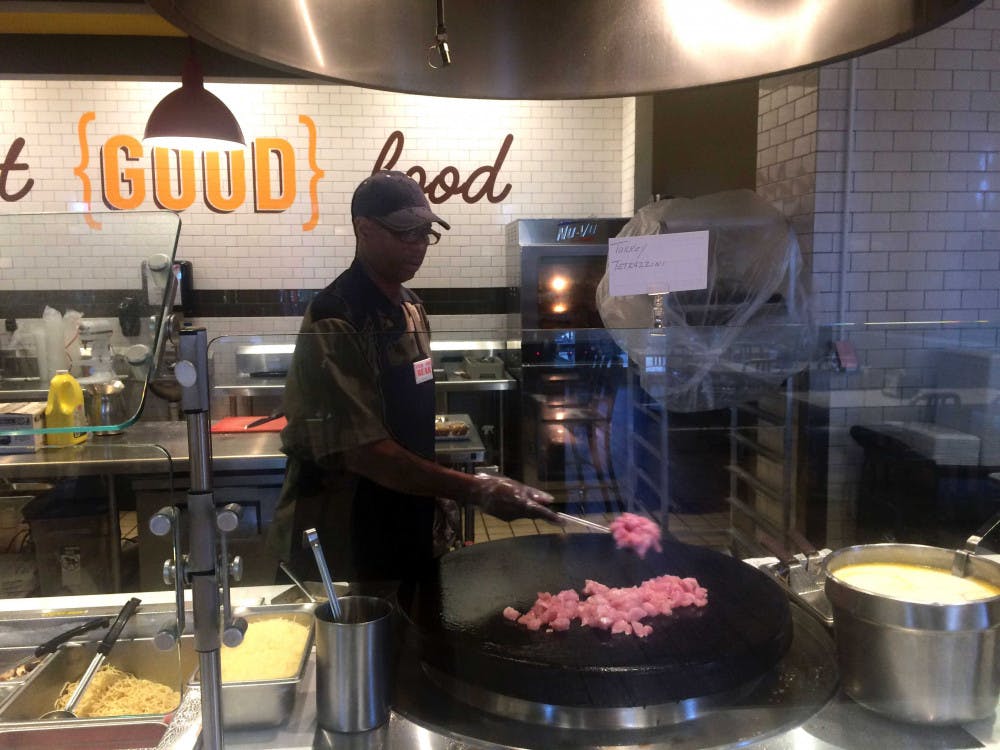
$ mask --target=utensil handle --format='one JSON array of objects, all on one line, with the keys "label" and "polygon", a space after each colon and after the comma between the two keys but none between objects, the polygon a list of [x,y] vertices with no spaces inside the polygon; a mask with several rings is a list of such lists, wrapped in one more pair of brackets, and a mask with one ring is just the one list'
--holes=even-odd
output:
[{"label": "utensil handle", "polygon": [[340,605],[335,592],[331,575],[325,559],[316,529],[308,529],[305,533],[308,542],[312,548],[323,583],[327,593],[332,616],[335,620],[339,620],[341,616]]},{"label": "utensil handle", "polygon": [[141,603],[140,599],[132,597],[122,608],[108,632],[98,646],[98,654],[107,655],[114,645],[128,621],[135,612]]},{"label": "utensil handle", "polygon": [[77,704],[99,668],[104,664],[106,658],[104,654],[98,653],[92,660],[84,674],[79,681],[74,691],[63,710],[70,713],[73,713]]},{"label": "utensil handle", "polygon": [[284,414],[283,410],[276,410],[269,415],[255,420],[244,426],[245,431],[262,425],[280,418],[285,415]]},{"label": "utensil handle", "polygon": [[82,634],[96,629],[108,627],[111,619],[107,615],[89,620],[79,625],[56,636],[37,647],[34,652],[34,657],[39,658],[50,653],[54,653],[60,646],[75,637]]},{"label": "utensil handle", "polygon": [[316,599],[308,590],[305,586],[291,571],[284,561],[279,561],[279,567],[285,574],[299,589],[307,598],[309,602],[316,603]]},{"label": "utensil handle", "polygon": [[984,539],[1000,526],[1000,513],[995,514],[970,536],[966,541],[964,547],[965,551],[972,553],[977,553],[980,545]]},{"label": "utensil handle", "polygon": [[569,522],[575,523],[593,530],[599,531],[603,533],[611,533],[611,531],[608,527],[598,523],[584,519],[562,512],[556,512],[557,516]]}]

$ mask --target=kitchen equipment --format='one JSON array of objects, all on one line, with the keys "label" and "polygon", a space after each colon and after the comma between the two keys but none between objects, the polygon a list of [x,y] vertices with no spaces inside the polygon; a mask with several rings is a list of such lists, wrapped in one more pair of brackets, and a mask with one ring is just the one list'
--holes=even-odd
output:
[{"label": "kitchen equipment", "polygon": [[568,522],[580,525],[593,531],[597,531],[605,533],[611,533],[611,531],[608,527],[598,523],[562,512],[556,512],[556,515]]},{"label": "kitchen equipment", "polygon": [[77,718],[73,712],[77,704],[96,673],[103,664],[117,641],[123,629],[142,601],[135,597],[131,597],[122,607],[116,619],[102,641],[98,644],[97,650],[86,671],[80,679],[74,691],[64,709],[59,709],[47,712],[40,718],[45,719],[60,719]]},{"label": "kitchen equipment", "polygon": [[[705,548],[669,542],[640,560],[632,551],[618,550],[610,534],[573,534],[518,537],[466,547],[444,556],[400,585],[398,599],[408,640],[426,666],[455,684],[454,697],[496,714],[512,702],[550,707],[546,721],[554,723],[557,710],[569,726],[590,709],[621,709],[632,723],[658,717],[639,717],[642,707],[682,702],[730,699],[750,688],[782,658],[792,639],[789,601],[780,587],[767,576],[739,560]],[[540,591],[580,590],[588,578],[614,587],[631,586],[660,575],[694,576],[708,591],[707,607],[678,609],[672,616],[652,619],[653,633],[642,639],[579,626],[556,634],[531,632],[501,616],[507,605],[526,612]]]},{"label": "kitchen equipment", "polygon": [[95,629],[107,627],[110,621],[110,617],[97,617],[89,620],[57,635],[39,646],[31,654],[0,674],[0,682],[15,679],[32,671],[42,660],[46,655],[54,653],[60,646],[78,636]]},{"label": "kitchen equipment", "polygon": [[[246,619],[250,628],[258,621],[277,617],[310,627],[309,634],[301,652],[295,655],[299,663],[294,673],[286,678],[222,683],[222,723],[226,730],[256,729],[281,726],[286,723],[294,711],[296,698],[309,665],[315,635],[313,626],[315,605],[304,603],[275,606],[271,605],[240,608],[234,613]],[[193,638],[186,637],[181,639],[181,665],[197,668],[197,655],[194,650]],[[196,675],[191,684],[201,689],[200,676]]]},{"label": "kitchen equipment", "polygon": [[340,732],[357,732],[370,730],[385,723],[389,716],[392,631],[391,623],[392,605],[384,599],[367,596],[348,596],[340,600],[340,610],[335,616],[331,616],[330,602],[319,606],[315,612],[316,640],[316,709],[317,723],[326,730]]},{"label": "kitchen equipment", "polygon": [[[906,721],[933,724],[949,724],[984,718],[995,711],[1000,689],[1000,596],[959,604],[914,603],[861,590],[837,579],[837,570],[855,563],[892,563],[925,566],[950,572],[957,556],[955,550],[912,544],[889,543],[855,546],[833,552],[824,560],[826,596],[832,605],[838,658],[844,692],[858,703],[877,712]],[[1000,564],[981,556],[969,555],[964,574],[1000,586]]]},{"label": "kitchen equipment", "polygon": [[476,380],[499,379],[504,376],[504,365],[502,360],[498,357],[491,354],[481,356],[471,356],[467,355],[463,357],[463,368],[470,378]]},{"label": "kitchen equipment", "polygon": [[284,562],[280,560],[279,565],[280,568],[286,575],[301,591],[310,603],[316,603],[317,600],[301,581],[295,576]]},{"label": "kitchen equipment", "polygon": [[[125,384],[120,380],[114,379],[106,381],[87,383],[84,387],[84,392],[88,421],[91,426],[120,426],[131,416],[127,412],[125,400]],[[98,436],[107,436],[121,434],[122,429],[94,432]]]},{"label": "kitchen equipment", "polygon": [[80,359],[79,364],[82,381],[88,382],[97,381],[109,381],[115,378],[111,345],[111,339],[114,333],[114,327],[112,319],[98,318],[82,318],[79,324],[80,352]]},{"label": "kitchen equipment", "polygon": [[236,368],[239,376],[259,378],[266,377],[285,377],[288,371],[295,346],[294,344],[250,344],[237,347],[236,355]]},{"label": "kitchen equipment", "polygon": [[252,426],[254,422],[260,422],[260,418],[249,416],[230,416],[214,421],[211,427],[211,432],[215,434],[235,433],[233,434],[244,433],[279,432],[287,425],[287,420],[281,416],[271,419],[264,417],[264,421],[256,426]]},{"label": "kitchen equipment", "polygon": [[249,430],[279,419],[284,416],[283,410],[277,410],[266,416],[255,419],[244,426],[244,430]]},{"label": "kitchen equipment", "polygon": [[304,531],[303,537],[311,547],[327,594],[330,613],[334,622],[340,619],[341,613],[339,602],[325,557],[315,528],[311,528]]},{"label": "kitchen equipment", "polygon": [[[739,0],[706,6],[645,1],[629,3],[627,13],[609,20],[607,4],[563,1],[512,5],[504,3],[449,3],[446,26],[443,0],[438,5],[436,36],[432,4],[416,2],[343,3],[327,4],[322,25],[303,25],[296,2],[218,0],[209,13],[195,0],[151,0],[151,7],[194,39],[212,39],[214,45],[243,58],[343,84],[432,96],[486,99],[564,99],[629,96],[774,75],[782,71],[810,68],[830,59],[844,59],[915,36],[948,21],[975,6],[974,0],[899,0],[841,5],[835,18],[813,7],[809,13],[798,3],[761,3]],[[345,39],[367,39],[348,55],[319,55],[314,50],[334,49]],[[767,42],[757,45],[727,44],[732,36],[751,29]],[[498,48],[522,51],[520,60],[476,52]],[[454,78],[441,68],[453,59],[462,76]],[[448,30],[455,46],[453,54],[447,45]]]}]

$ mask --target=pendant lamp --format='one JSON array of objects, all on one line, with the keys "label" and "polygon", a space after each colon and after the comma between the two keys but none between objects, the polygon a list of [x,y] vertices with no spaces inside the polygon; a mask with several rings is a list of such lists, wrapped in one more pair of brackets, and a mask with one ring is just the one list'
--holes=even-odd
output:
[{"label": "pendant lamp", "polygon": [[245,147],[245,139],[235,116],[220,99],[205,89],[202,69],[192,49],[182,72],[182,86],[164,97],[155,107],[149,117],[145,129],[143,140],[147,146],[200,151],[229,151]]}]

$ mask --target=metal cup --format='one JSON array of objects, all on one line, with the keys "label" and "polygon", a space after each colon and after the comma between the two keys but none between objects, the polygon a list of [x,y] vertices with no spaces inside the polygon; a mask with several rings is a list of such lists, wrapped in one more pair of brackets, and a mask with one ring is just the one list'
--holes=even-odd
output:
[{"label": "metal cup", "polygon": [[324,729],[336,732],[358,732],[370,730],[383,724],[389,717],[392,633],[391,623],[392,605],[384,599],[362,596],[340,597],[341,616],[337,622],[333,621],[328,602],[315,609],[316,641],[316,679],[317,723]]}]

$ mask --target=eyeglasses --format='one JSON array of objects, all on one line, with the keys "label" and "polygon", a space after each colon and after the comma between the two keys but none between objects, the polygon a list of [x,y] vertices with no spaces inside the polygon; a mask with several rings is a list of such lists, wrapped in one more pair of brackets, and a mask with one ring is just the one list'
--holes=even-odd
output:
[{"label": "eyeglasses", "polygon": [[381,222],[374,220],[377,224],[390,233],[398,240],[407,244],[416,244],[425,242],[429,245],[433,245],[437,244],[441,237],[440,233],[427,226],[401,231],[394,230],[386,226]]}]

